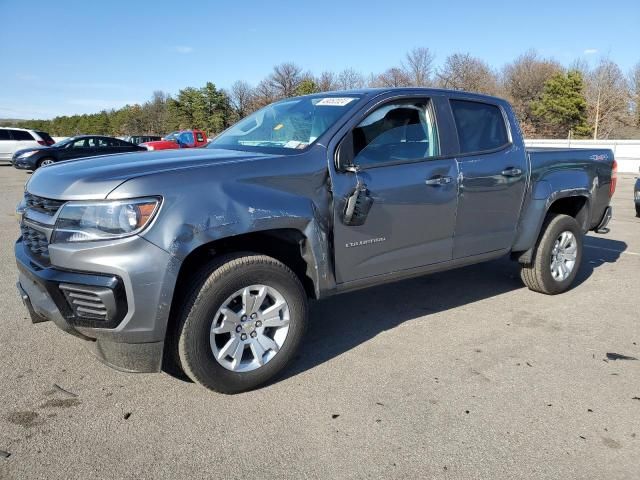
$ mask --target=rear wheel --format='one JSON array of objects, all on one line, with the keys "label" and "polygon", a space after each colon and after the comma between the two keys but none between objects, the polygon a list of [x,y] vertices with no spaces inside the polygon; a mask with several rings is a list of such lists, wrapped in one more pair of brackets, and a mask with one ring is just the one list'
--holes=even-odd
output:
[{"label": "rear wheel", "polygon": [[291,360],[299,347],[307,322],[307,303],[305,291],[297,277],[287,266],[268,256],[247,253],[227,257],[211,264],[201,279],[194,284],[178,324],[177,349],[181,365],[188,376],[194,381],[210,389],[223,393],[237,393],[255,388],[273,379]]},{"label": "rear wheel", "polygon": [[636,204],[635,206],[636,214],[637,217],[640,217],[640,204]]},{"label": "rear wheel", "polygon": [[533,253],[532,262],[521,266],[521,277],[526,286],[531,290],[547,294],[557,294],[566,291],[572,284],[577,274],[582,257],[583,241],[583,234],[576,220],[570,216],[558,214],[550,216],[546,220],[540,237]]}]

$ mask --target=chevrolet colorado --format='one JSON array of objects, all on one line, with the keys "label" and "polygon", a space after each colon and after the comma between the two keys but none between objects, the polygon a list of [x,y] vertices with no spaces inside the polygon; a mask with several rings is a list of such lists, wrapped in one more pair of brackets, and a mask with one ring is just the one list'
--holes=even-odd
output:
[{"label": "chevrolet colorado", "polygon": [[584,233],[593,230],[605,234],[611,214],[610,199],[616,186],[616,163],[610,150],[560,150],[526,149],[511,106],[502,99],[463,92],[429,89],[377,89],[317,94],[282,100],[252,114],[216,138],[207,148],[124,154],[56,164],[33,173],[17,210],[22,234],[14,246],[19,272],[18,289],[34,323],[51,320],[65,331],[86,340],[102,361],[124,371],[149,372],[175,368],[203,386],[226,394],[248,390],[270,381],[294,356],[306,329],[308,300],[511,255],[521,266],[523,284],[538,292],[555,295],[570,288],[582,259]]}]

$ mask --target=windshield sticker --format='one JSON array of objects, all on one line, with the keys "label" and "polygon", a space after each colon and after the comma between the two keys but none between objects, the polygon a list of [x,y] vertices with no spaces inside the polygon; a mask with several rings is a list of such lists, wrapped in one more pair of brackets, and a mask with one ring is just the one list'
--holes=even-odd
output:
[{"label": "windshield sticker", "polygon": [[279,130],[285,126],[281,123],[277,124],[273,129],[275,131]]},{"label": "windshield sticker", "polygon": [[294,140],[290,140],[284,144],[284,148],[290,148],[292,149],[303,148],[307,145],[303,142],[302,142]]},{"label": "windshield sticker", "polygon": [[316,103],[316,106],[344,106],[356,99],[353,97],[328,97],[322,99]]}]

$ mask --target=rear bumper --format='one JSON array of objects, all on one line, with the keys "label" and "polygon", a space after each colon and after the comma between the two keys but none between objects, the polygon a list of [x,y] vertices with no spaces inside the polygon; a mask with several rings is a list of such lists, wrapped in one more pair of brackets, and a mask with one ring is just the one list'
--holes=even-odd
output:
[{"label": "rear bumper", "polygon": [[[48,267],[36,263],[25,250],[21,239],[15,243],[15,254],[19,275],[17,287],[33,323],[51,321],[62,330],[84,340],[98,358],[116,369],[132,372],[155,372],[160,370],[167,321],[175,280],[170,263],[172,257],[154,245],[138,237],[110,242],[98,242],[73,245],[50,245],[52,266]],[[87,318],[78,313],[78,308],[93,309],[99,299],[104,307],[104,318]],[[55,266],[64,265],[64,270]]]}]

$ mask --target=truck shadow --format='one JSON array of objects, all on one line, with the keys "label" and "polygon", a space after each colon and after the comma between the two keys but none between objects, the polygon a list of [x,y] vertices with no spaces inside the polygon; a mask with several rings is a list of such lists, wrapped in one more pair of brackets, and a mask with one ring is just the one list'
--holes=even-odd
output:
[{"label": "truck shadow", "polygon": [[[316,302],[312,304],[309,330],[299,354],[282,378],[288,378],[315,367],[354,348],[370,339],[407,321],[431,314],[452,309],[519,289],[525,289],[520,279],[518,265],[507,258],[498,260],[359,291],[340,295]],[[586,237],[582,264],[573,288],[578,288],[591,277],[595,269],[604,264],[616,262],[627,247],[626,243],[597,236]]]}]

